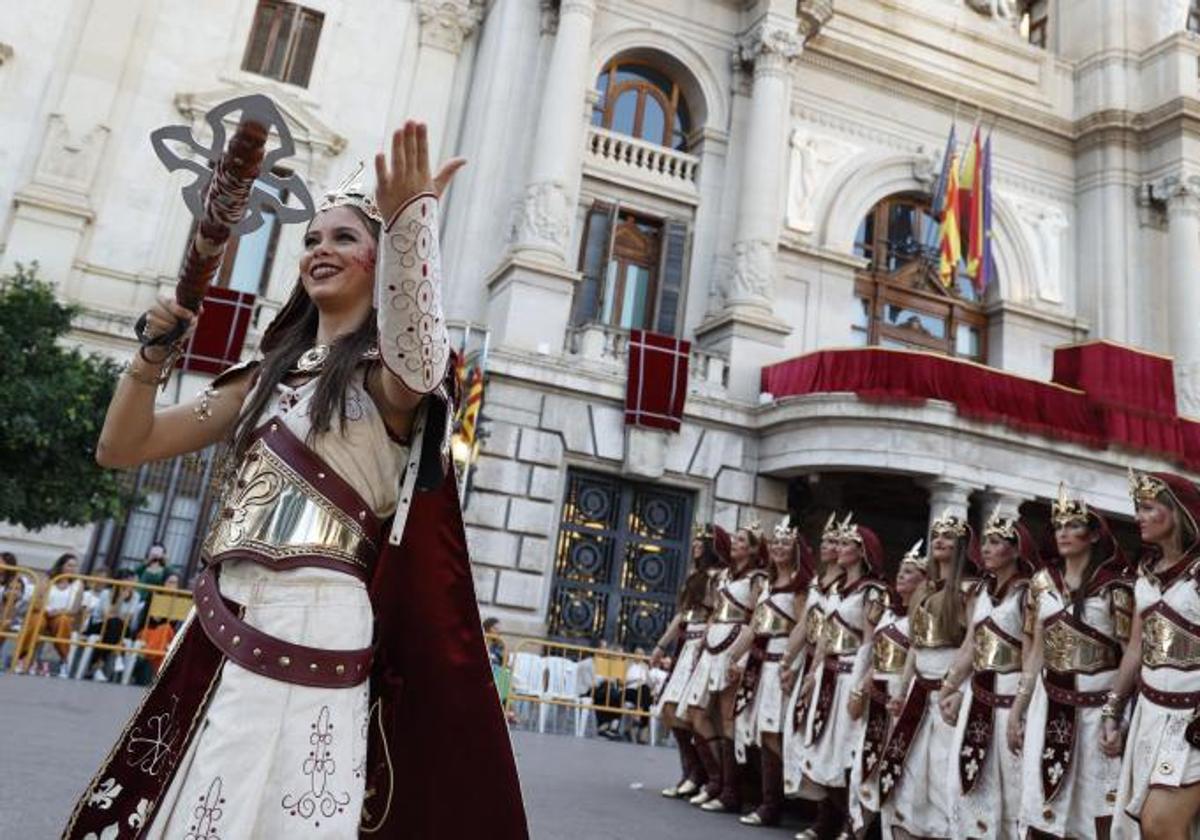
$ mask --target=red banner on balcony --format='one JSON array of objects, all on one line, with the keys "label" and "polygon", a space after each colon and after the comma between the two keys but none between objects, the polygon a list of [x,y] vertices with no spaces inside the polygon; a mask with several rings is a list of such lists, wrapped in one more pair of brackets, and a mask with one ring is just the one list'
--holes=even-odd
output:
[{"label": "red banner on balcony", "polygon": [[195,332],[181,356],[179,366],[183,369],[216,375],[220,373],[239,360],[253,313],[256,295],[213,286],[209,288],[203,301],[203,312]]},{"label": "red banner on balcony", "polygon": [[675,431],[680,429],[688,387],[688,370],[690,354],[690,342],[670,336],[634,329],[630,333],[628,345],[628,373],[625,409],[625,424]]},{"label": "red banner on balcony", "polygon": [[998,423],[1020,431],[1103,449],[1112,445],[1165,457],[1192,469],[1200,469],[1200,423],[1176,415],[1170,360],[1115,345],[1095,343],[1056,350],[1054,382],[1043,382],[935,354],[879,348],[821,351],[763,368],[761,389],[777,398],[816,393],[851,392],[864,399],[908,404],[934,398],[954,404],[959,414],[970,419]]}]

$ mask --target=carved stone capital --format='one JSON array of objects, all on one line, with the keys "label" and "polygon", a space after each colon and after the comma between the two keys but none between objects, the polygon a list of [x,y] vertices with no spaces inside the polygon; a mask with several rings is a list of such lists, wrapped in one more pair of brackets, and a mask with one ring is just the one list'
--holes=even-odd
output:
[{"label": "carved stone capital", "polygon": [[546,251],[561,256],[565,251],[569,229],[570,204],[564,185],[556,181],[545,181],[528,185],[523,196],[516,205],[510,236],[510,240],[518,250],[532,249]]},{"label": "carved stone capital", "polygon": [[426,45],[456,54],[460,53],[464,42],[478,25],[482,17],[482,7],[464,0],[419,0],[418,13],[420,28],[419,42],[422,46]]},{"label": "carved stone capital", "polygon": [[755,76],[788,72],[792,65],[802,52],[804,41],[797,32],[772,21],[763,21],[751,29],[739,40],[737,52],[737,61],[744,66],[753,66]]},{"label": "carved stone capital", "polygon": [[798,30],[805,43],[816,35],[821,28],[831,19],[834,13],[834,5],[833,0],[799,0],[797,6]]},{"label": "carved stone capital", "polygon": [[1143,186],[1142,193],[1150,204],[1156,204],[1165,209],[1169,218],[1183,215],[1200,216],[1200,176],[1194,175],[1186,177],[1181,175],[1168,175]]}]

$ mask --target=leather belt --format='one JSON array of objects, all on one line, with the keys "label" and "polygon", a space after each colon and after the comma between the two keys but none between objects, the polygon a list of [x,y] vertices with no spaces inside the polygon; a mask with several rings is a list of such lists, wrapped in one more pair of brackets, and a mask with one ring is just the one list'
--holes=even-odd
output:
[{"label": "leather belt", "polygon": [[706,630],[699,630],[695,631],[685,631],[684,638],[687,641],[691,641],[704,638],[706,634]]},{"label": "leather belt", "polygon": [[1043,686],[1048,696],[1052,701],[1066,705],[1084,707],[1102,707],[1107,699],[1108,691],[1092,691],[1084,692],[1071,690],[1063,688],[1047,681],[1043,681]]},{"label": "leather belt", "polygon": [[770,653],[771,652],[764,654],[764,662],[781,662],[784,655],[780,652]]},{"label": "leather belt", "polygon": [[914,681],[917,685],[930,692],[936,692],[941,689],[943,681],[941,678],[925,678],[919,675],[914,675]]},{"label": "leather belt", "polygon": [[1160,691],[1142,682],[1139,691],[1144,697],[1156,705],[1173,709],[1194,709],[1200,706],[1200,691],[1192,692],[1170,692]]},{"label": "leather belt", "polygon": [[322,688],[349,688],[360,684],[369,676],[373,647],[354,650],[319,649],[284,641],[255,628],[243,620],[219,591],[217,567],[211,565],[201,573],[196,584],[195,601],[197,618],[210,641],[228,658],[249,671],[282,682]]},{"label": "leather belt", "polygon": [[979,675],[977,674],[972,677],[972,689],[973,695],[979,698],[982,702],[995,708],[1011,708],[1015,699],[1015,695],[1006,695],[992,692],[988,690],[980,684]]}]

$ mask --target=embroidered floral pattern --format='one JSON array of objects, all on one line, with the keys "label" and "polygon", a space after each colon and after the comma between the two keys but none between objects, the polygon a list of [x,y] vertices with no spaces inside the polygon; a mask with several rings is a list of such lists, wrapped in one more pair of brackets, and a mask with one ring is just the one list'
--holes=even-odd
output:
[{"label": "embroidered floral pattern", "polygon": [[206,791],[199,799],[197,804],[192,811],[192,815],[195,821],[189,825],[187,834],[183,840],[221,840],[216,827],[223,814],[223,806],[226,800],[223,796],[223,784],[221,776],[216,776]]},{"label": "embroidered floral pattern", "polygon": [[315,826],[320,826],[320,819],[329,819],[342,812],[350,801],[350,794],[344,791],[339,795],[330,790],[330,781],[336,772],[336,762],[332,755],[334,725],[330,719],[330,708],[323,705],[316,720],[310,727],[309,741],[312,747],[302,766],[302,772],[309,780],[309,789],[298,796],[288,794],[283,797],[281,805],[291,816],[298,816],[305,820],[313,819]]},{"label": "embroidered floral pattern", "polygon": [[119,835],[119,823],[113,823],[106,827],[98,834],[94,832],[89,832],[84,838],[84,840],[115,840]]},{"label": "embroidered floral pattern", "polygon": [[144,825],[151,805],[151,800],[142,797],[139,802],[135,812],[130,814],[127,819],[127,824],[132,828],[136,830]]},{"label": "embroidered floral pattern", "polygon": [[156,776],[161,771],[173,752],[173,743],[178,734],[178,728],[175,718],[175,712],[178,702],[178,696],[172,695],[170,709],[147,719],[145,727],[136,727],[131,731],[126,751],[130,754],[127,759],[129,767],[136,767],[151,776]]},{"label": "embroidered floral pattern", "polygon": [[115,777],[109,777],[99,784],[95,790],[89,795],[88,806],[106,810],[110,809],[113,804],[115,798],[119,796],[124,787],[115,781]]}]

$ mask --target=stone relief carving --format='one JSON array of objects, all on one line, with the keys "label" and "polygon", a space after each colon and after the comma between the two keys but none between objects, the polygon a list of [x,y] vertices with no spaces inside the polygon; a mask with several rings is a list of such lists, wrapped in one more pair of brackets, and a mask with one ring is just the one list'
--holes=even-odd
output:
[{"label": "stone relief carving", "polygon": [[803,48],[803,41],[797,32],[769,22],[763,22],[754,27],[739,40],[737,55],[737,60],[743,65],[755,65],[756,69],[763,68],[782,69],[799,57]]},{"label": "stone relief carving", "polygon": [[81,136],[73,136],[62,114],[50,114],[48,121],[46,136],[35,169],[34,180],[45,185],[58,187],[82,194],[88,193],[94,180],[110,131],[106,126],[95,125],[88,133]]},{"label": "stone relief carving", "polygon": [[844,161],[858,152],[859,148],[832,137],[813,133],[808,127],[801,126],[794,129],[790,138],[789,178],[786,223],[789,228],[810,234],[815,228],[816,201],[821,191],[827,184],[832,171]]},{"label": "stone relief carving", "polygon": [[564,185],[556,181],[545,181],[527,186],[523,198],[517,203],[509,240],[518,246],[548,248],[562,254],[565,247],[568,233],[570,206]]},{"label": "stone relief carving", "polygon": [[1021,229],[1031,246],[1035,260],[1035,277],[1038,295],[1042,300],[1060,304],[1063,300],[1063,258],[1066,232],[1070,225],[1068,215],[1058,206],[1026,199],[1018,199],[1013,202]]},{"label": "stone relief carving", "polygon": [[420,0],[418,8],[418,17],[420,25],[420,43],[438,48],[456,54],[460,52],[464,41],[474,30],[482,18],[483,10],[479,5],[468,0]]},{"label": "stone relief carving", "polygon": [[773,281],[775,265],[775,247],[773,243],[763,240],[746,240],[733,243],[734,261],[725,300],[731,303],[746,303],[762,305],[769,305],[773,298]]},{"label": "stone relief carving", "polygon": [[1020,16],[1019,9],[1015,0],[965,0],[968,7],[977,12],[984,15],[1001,19],[1019,20]]}]

